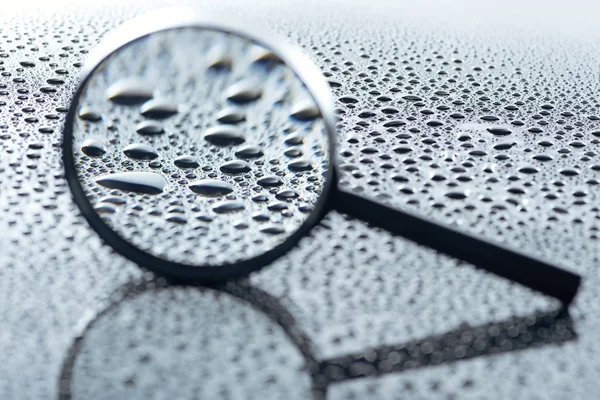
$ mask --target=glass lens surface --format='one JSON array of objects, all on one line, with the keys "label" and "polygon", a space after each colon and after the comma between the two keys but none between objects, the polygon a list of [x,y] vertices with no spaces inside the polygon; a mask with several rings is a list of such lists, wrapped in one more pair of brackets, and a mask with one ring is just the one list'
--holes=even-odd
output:
[{"label": "glass lens surface", "polygon": [[320,110],[303,82],[274,52],[243,37],[221,31],[189,27],[160,31],[133,41],[113,53],[95,68],[84,84],[76,101],[77,112],[72,122],[75,174],[86,196],[99,218],[123,239],[153,256],[176,263],[202,267],[215,267],[249,260],[283,243],[307,221],[324,187],[326,172],[330,165],[329,140]]}]

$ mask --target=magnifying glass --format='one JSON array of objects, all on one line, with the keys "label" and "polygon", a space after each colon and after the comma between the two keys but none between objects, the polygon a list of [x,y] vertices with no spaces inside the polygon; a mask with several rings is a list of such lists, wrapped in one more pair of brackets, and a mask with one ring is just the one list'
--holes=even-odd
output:
[{"label": "magnifying glass", "polygon": [[120,27],[91,54],[72,102],[64,130],[63,158],[67,180],[76,203],[93,229],[119,253],[146,268],[175,280],[213,284],[241,277],[264,266],[286,253],[331,210],[336,210],[435,249],[556,298],[567,304],[574,298],[580,283],[580,276],[530,256],[399,209],[395,209],[338,188],[335,154],[335,120],[333,102],[327,83],[314,63],[283,38],[233,18],[224,19],[187,10],[162,10],[138,18]]}]

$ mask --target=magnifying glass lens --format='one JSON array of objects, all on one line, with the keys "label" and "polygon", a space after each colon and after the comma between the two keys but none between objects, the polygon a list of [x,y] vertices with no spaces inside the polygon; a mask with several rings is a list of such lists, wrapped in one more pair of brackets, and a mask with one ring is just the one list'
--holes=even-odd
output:
[{"label": "magnifying glass lens", "polygon": [[159,259],[194,267],[212,267],[243,262],[270,251],[290,238],[310,217],[322,193],[330,166],[329,139],[321,113],[305,84],[275,52],[249,39],[229,32],[195,27],[184,27],[159,31],[130,42],[116,50],[95,67],[84,83],[74,104],[77,111],[68,123],[72,124],[72,155],[76,177],[94,214],[119,237],[136,248]]}]

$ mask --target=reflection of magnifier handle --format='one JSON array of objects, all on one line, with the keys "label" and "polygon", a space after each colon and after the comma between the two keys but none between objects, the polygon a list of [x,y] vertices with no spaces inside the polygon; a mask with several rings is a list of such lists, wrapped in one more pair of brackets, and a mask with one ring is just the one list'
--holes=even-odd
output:
[{"label": "reflection of magnifier handle", "polygon": [[467,262],[503,277],[560,300],[566,305],[570,303],[576,294],[581,280],[579,275],[559,268],[543,261],[516,251],[423,218],[405,211],[389,207],[357,195],[334,189],[330,199],[332,208],[373,225]]}]

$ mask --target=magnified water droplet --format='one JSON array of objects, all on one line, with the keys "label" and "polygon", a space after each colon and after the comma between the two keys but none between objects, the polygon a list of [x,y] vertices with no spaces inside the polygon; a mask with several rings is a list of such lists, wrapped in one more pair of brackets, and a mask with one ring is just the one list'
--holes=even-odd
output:
[{"label": "magnified water droplet", "polygon": [[283,181],[280,177],[276,176],[268,176],[260,179],[256,182],[261,186],[266,187],[275,187],[283,185]]},{"label": "magnified water droplet", "polygon": [[207,58],[207,67],[215,69],[224,69],[228,70],[232,68],[233,63],[233,59],[231,55],[227,51],[226,47],[223,45],[217,45],[208,53]]},{"label": "magnified water droplet", "polygon": [[231,101],[237,103],[246,103],[251,102],[258,99],[262,95],[262,91],[256,82],[247,80],[245,81],[241,81],[234,84],[227,89],[225,93],[226,98]]},{"label": "magnified water droplet", "polygon": [[504,136],[509,135],[513,132],[511,130],[505,127],[501,126],[494,126],[487,128],[487,131],[497,136]]},{"label": "magnified water droplet", "polygon": [[136,130],[139,134],[146,135],[155,135],[164,133],[164,130],[161,124],[157,123],[153,121],[143,121],[137,125]]},{"label": "magnified water droplet", "polygon": [[234,160],[226,163],[221,166],[220,169],[222,172],[230,174],[237,174],[242,173],[249,172],[251,169],[250,165],[246,162],[241,160]]},{"label": "magnified water droplet", "polygon": [[247,159],[258,158],[262,157],[264,154],[263,150],[256,146],[248,145],[238,149],[235,153],[235,155],[239,158]]},{"label": "magnified water droplet", "polygon": [[109,87],[106,92],[106,97],[115,103],[123,105],[137,105],[145,102],[153,97],[153,89],[148,83],[136,78],[127,78],[118,81]]},{"label": "magnified water droplet", "polygon": [[115,213],[117,209],[116,208],[113,204],[105,203],[98,203],[94,208],[94,210],[98,213],[111,214]]},{"label": "magnified water droplet", "polygon": [[99,203],[110,203],[118,205],[127,203],[125,202],[127,201],[123,198],[118,196],[108,196],[101,198],[99,201]]},{"label": "magnified water droplet", "polygon": [[307,160],[297,160],[299,161],[295,161],[288,164],[288,168],[292,171],[299,172],[312,170],[313,168],[312,164]]},{"label": "magnified water droplet", "polygon": [[200,166],[199,162],[197,158],[191,155],[185,155],[179,157],[175,159],[174,163],[177,167],[182,168],[196,168]]},{"label": "magnified water droplet", "polygon": [[124,154],[133,159],[146,160],[151,160],[157,158],[159,155],[157,151],[151,146],[146,144],[140,143],[135,143],[128,146],[123,150]]},{"label": "magnified water droplet", "polygon": [[219,112],[217,115],[217,121],[224,124],[234,124],[242,122],[246,119],[245,113],[240,109],[236,107],[227,107]]},{"label": "magnified water droplet", "polygon": [[303,155],[301,148],[289,148],[291,149],[287,149],[284,153],[287,157],[294,158],[299,157]]},{"label": "magnified water droplet", "polygon": [[94,110],[89,107],[82,107],[79,112],[79,117],[83,120],[89,121],[92,122],[96,122],[102,119],[101,114],[98,112]]},{"label": "magnified water droplet", "polygon": [[123,172],[99,177],[95,182],[103,186],[108,188],[147,194],[161,194],[167,185],[166,179],[156,173],[146,172]]},{"label": "magnified water droplet", "polygon": [[271,63],[280,63],[282,62],[281,58],[274,53],[262,47],[257,46],[251,51],[253,58],[253,62],[262,63],[270,62]]},{"label": "magnified water droplet", "polygon": [[203,179],[196,181],[192,182],[189,187],[194,192],[201,195],[211,197],[217,197],[226,195],[231,193],[235,190],[232,185],[226,182],[208,179]]},{"label": "magnified water droplet", "polygon": [[204,137],[207,141],[215,145],[221,146],[238,145],[244,142],[245,138],[241,130],[235,126],[229,125],[219,125],[214,127],[213,127],[206,130]]},{"label": "magnified water droplet", "polygon": [[305,99],[293,105],[290,112],[291,117],[301,121],[306,121],[313,120],[320,117],[320,112],[318,108],[311,99]]},{"label": "magnified water droplet", "polygon": [[140,109],[140,113],[147,118],[160,120],[168,118],[178,113],[178,105],[166,100],[152,99],[142,105]]},{"label": "magnified water droplet", "polygon": [[298,197],[299,197],[299,195],[296,191],[289,189],[285,189],[278,192],[277,191],[276,197],[279,199],[294,199]]},{"label": "magnified water droplet", "polygon": [[283,225],[277,224],[270,224],[266,226],[261,228],[260,231],[264,233],[271,234],[280,234],[285,232],[285,229]]},{"label": "magnified water droplet", "polygon": [[222,214],[241,211],[245,208],[243,201],[231,200],[227,200],[216,204],[213,208],[214,213]]},{"label": "magnified water droplet", "polygon": [[107,151],[106,147],[104,143],[100,138],[90,137],[83,142],[81,146],[81,151],[85,154],[89,156],[95,157],[100,156],[106,153]]},{"label": "magnified water droplet", "polygon": [[287,209],[289,207],[287,203],[280,201],[274,201],[276,202],[269,203],[267,207],[269,211],[281,211]]}]

